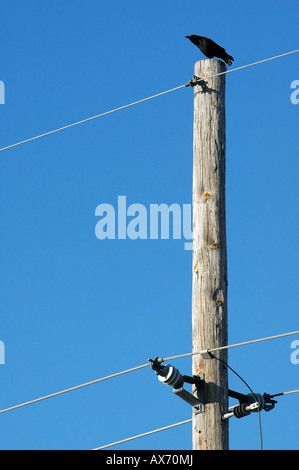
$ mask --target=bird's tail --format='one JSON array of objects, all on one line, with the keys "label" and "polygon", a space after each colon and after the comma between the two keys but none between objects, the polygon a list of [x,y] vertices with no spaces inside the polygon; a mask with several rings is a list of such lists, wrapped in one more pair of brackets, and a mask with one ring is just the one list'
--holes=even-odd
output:
[{"label": "bird's tail", "polygon": [[226,64],[230,66],[232,65],[232,61],[234,61],[233,57],[227,54],[226,55],[226,56],[224,60],[225,60]]}]

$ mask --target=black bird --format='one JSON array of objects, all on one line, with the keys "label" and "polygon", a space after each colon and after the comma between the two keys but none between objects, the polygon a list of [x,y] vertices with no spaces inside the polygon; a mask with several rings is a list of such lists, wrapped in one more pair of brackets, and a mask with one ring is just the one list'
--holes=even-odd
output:
[{"label": "black bird", "polygon": [[208,38],[196,35],[192,35],[190,36],[186,36],[191,42],[197,46],[206,57],[210,58],[217,57],[225,61],[228,66],[232,65],[233,57],[226,53],[225,49],[217,44],[212,40]]}]

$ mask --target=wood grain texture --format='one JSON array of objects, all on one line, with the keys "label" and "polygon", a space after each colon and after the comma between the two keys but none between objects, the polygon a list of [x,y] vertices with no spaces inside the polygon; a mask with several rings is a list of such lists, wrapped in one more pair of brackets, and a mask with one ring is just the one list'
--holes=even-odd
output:
[{"label": "wood grain texture", "polygon": [[[205,86],[198,85],[194,87],[194,128],[193,181],[193,266],[192,301],[192,347],[194,352],[209,348],[227,345],[227,257],[226,234],[225,181],[226,164],[225,160],[226,142],[225,101],[225,75],[209,79],[205,78],[225,71],[225,65],[222,61],[214,59],[205,59],[195,63],[195,75],[205,79]],[[193,417],[193,450],[227,450],[229,446],[228,441],[228,420],[221,422],[221,415],[227,411],[228,401],[228,387],[227,370],[223,364],[215,359],[204,359],[199,355],[193,355],[193,374],[204,373],[206,383],[201,391],[194,392],[205,404],[205,412]],[[227,350],[217,353],[217,357],[227,361]]]}]

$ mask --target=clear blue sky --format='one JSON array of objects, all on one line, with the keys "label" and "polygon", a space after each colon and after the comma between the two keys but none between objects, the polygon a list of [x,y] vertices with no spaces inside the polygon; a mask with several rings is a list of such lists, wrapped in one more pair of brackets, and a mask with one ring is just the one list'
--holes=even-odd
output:
[{"label": "clear blue sky", "polygon": [[[0,310],[0,339],[5,345],[5,364],[0,365],[0,410],[1,409],[145,363],[156,354],[163,357],[191,352],[191,290],[192,278],[191,251],[184,251],[184,240],[99,240],[95,235],[96,207],[103,202],[116,206],[118,196],[126,195],[128,204],[191,204],[192,192],[193,90],[185,87],[174,93],[0,153]],[[5,104],[0,106],[2,147],[186,83],[193,75],[194,63],[204,57],[184,36],[197,33],[215,39],[235,58],[234,68],[299,48],[297,1],[214,1],[212,10],[208,4],[172,0],[144,2],[116,0],[57,1],[1,0],[1,79],[5,85]],[[299,106],[291,103],[291,82],[299,79],[299,54],[293,55],[227,75],[226,97],[227,125],[227,226],[229,286],[229,343],[233,343],[298,330],[298,128]],[[89,449],[190,418],[192,408],[173,394],[171,389],[159,383],[149,367],[127,375],[0,415],[0,449]],[[299,365],[291,363],[292,337],[231,350],[228,363],[258,392],[278,393],[298,388]],[[274,411],[261,414],[265,449],[298,449],[298,394],[281,397]],[[180,427],[120,445],[113,449],[192,449],[190,423]],[[230,421],[230,449],[259,449],[259,434],[257,413],[246,418]],[[192,374],[190,358],[174,362],[183,374]],[[247,393],[245,386],[230,373],[230,388]]]}]

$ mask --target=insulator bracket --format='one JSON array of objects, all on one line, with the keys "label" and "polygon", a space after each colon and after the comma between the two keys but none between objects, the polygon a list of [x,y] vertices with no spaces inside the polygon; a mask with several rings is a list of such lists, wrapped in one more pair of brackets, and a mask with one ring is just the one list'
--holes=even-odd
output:
[{"label": "insulator bracket", "polygon": [[156,357],[153,359],[149,359],[149,363],[151,367],[156,373],[158,377],[158,380],[166,385],[173,387],[173,391],[177,396],[181,398],[192,406],[195,414],[203,413],[205,410],[205,405],[199,399],[183,388],[184,383],[195,384],[198,389],[204,380],[204,374],[194,375],[193,376],[181,375],[180,371],[171,365],[170,364],[162,365],[163,359]]}]

